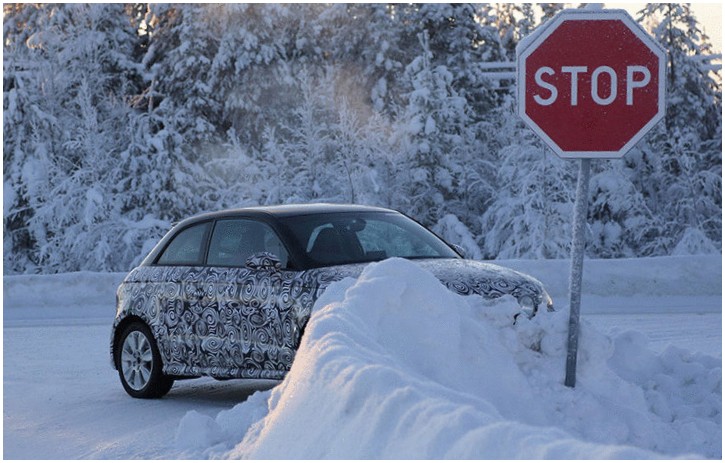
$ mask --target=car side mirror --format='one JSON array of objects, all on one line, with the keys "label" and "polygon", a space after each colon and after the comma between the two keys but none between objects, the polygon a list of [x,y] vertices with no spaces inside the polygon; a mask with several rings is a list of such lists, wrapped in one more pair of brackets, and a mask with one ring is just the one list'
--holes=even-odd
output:
[{"label": "car side mirror", "polygon": [[450,246],[462,257],[467,259],[468,258],[467,254],[465,250],[462,246],[455,244],[451,244]]},{"label": "car side mirror", "polygon": [[274,271],[279,271],[282,267],[280,259],[275,254],[268,252],[260,252],[251,255],[246,259],[245,264],[246,267],[253,270]]}]

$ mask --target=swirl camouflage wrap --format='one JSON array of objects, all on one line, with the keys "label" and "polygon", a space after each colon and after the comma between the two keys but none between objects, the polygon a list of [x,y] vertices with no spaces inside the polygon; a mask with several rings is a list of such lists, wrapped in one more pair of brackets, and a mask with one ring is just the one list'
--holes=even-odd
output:
[{"label": "swirl camouflage wrap", "polygon": [[[165,374],[180,377],[210,376],[220,378],[282,379],[290,367],[315,301],[331,283],[346,277],[355,277],[362,272],[365,264],[355,264],[300,271],[281,270],[275,257],[262,253],[249,258],[245,267],[139,266],[127,276],[118,291],[118,310],[111,336],[112,357],[120,326],[126,321],[139,318],[149,326],[157,342]],[[491,299],[509,293],[515,297],[530,296],[539,304],[542,300],[543,288],[538,281],[528,276],[494,265],[458,259],[435,259],[416,261],[424,268],[430,271],[451,291],[464,295],[477,294]]]}]

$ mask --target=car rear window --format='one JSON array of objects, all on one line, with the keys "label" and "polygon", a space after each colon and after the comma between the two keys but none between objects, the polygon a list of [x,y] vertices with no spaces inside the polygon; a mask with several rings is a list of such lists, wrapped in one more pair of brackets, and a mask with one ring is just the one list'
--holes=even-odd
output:
[{"label": "car rear window", "polygon": [[203,265],[206,240],[212,222],[205,222],[203,223],[191,226],[179,232],[170,242],[157,261],[157,265],[181,265],[190,266]]}]

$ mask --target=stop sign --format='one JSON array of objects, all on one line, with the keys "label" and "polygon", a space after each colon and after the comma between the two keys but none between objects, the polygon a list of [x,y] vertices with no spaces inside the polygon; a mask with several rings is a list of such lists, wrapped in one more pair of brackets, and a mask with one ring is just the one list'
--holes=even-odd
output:
[{"label": "stop sign", "polygon": [[531,34],[517,47],[518,105],[519,115],[561,158],[620,158],[665,115],[665,51],[623,10],[595,11],[565,10]]}]

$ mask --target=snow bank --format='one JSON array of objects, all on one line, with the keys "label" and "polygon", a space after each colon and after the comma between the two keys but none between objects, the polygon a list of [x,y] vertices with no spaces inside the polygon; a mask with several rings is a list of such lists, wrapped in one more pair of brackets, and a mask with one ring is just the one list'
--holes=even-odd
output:
[{"label": "snow bank", "polygon": [[[583,292],[589,295],[612,296],[708,296],[721,295],[722,269],[722,258],[720,254],[695,256],[675,256],[631,259],[607,259],[585,260],[584,271]],[[126,273],[75,272],[71,273],[48,275],[11,275],[3,277],[5,307],[17,308],[34,307],[57,307],[59,298],[66,301],[69,306],[107,305],[115,300],[115,292]],[[500,260],[491,262],[530,274],[540,280],[555,299],[558,307],[563,307],[568,293],[568,285],[570,261],[566,259],[552,260]]]},{"label": "snow bank", "polygon": [[34,307],[58,307],[62,304],[70,306],[89,305],[114,305],[116,290],[126,274],[122,273],[75,272],[62,274],[44,275],[12,275],[3,277],[3,302],[5,307],[17,308]]},{"label": "snow bank", "polygon": [[[675,256],[623,259],[585,259],[582,289],[585,294],[607,296],[615,295],[622,296],[644,295],[665,296],[684,296],[721,295],[722,287],[722,257],[719,253],[709,255]],[[556,260],[499,260],[494,263],[533,275],[543,283],[549,293],[557,299],[567,295],[570,271],[570,259],[558,259]]]},{"label": "snow bank", "polygon": [[3,277],[3,319],[5,324],[22,325],[33,325],[39,322],[67,324],[94,324],[106,323],[110,326],[115,314],[115,294],[118,286],[124,277],[125,273],[75,272],[71,273],[48,275],[12,275]]},{"label": "snow bank", "polygon": [[721,359],[671,348],[658,355],[648,348],[645,336],[631,331],[610,339],[583,322],[576,389],[562,386],[566,349],[566,314],[559,311],[512,323],[517,304],[508,296],[493,303],[474,297],[461,297],[446,290],[432,275],[406,260],[392,259],[368,266],[360,278],[335,283],[317,303],[292,369],[282,384],[270,391],[258,392],[243,403],[212,418],[191,411],[177,428],[177,445],[185,456],[269,459],[306,458],[382,459],[387,458],[439,459],[502,459],[655,458],[681,456],[717,458],[721,457]]}]

